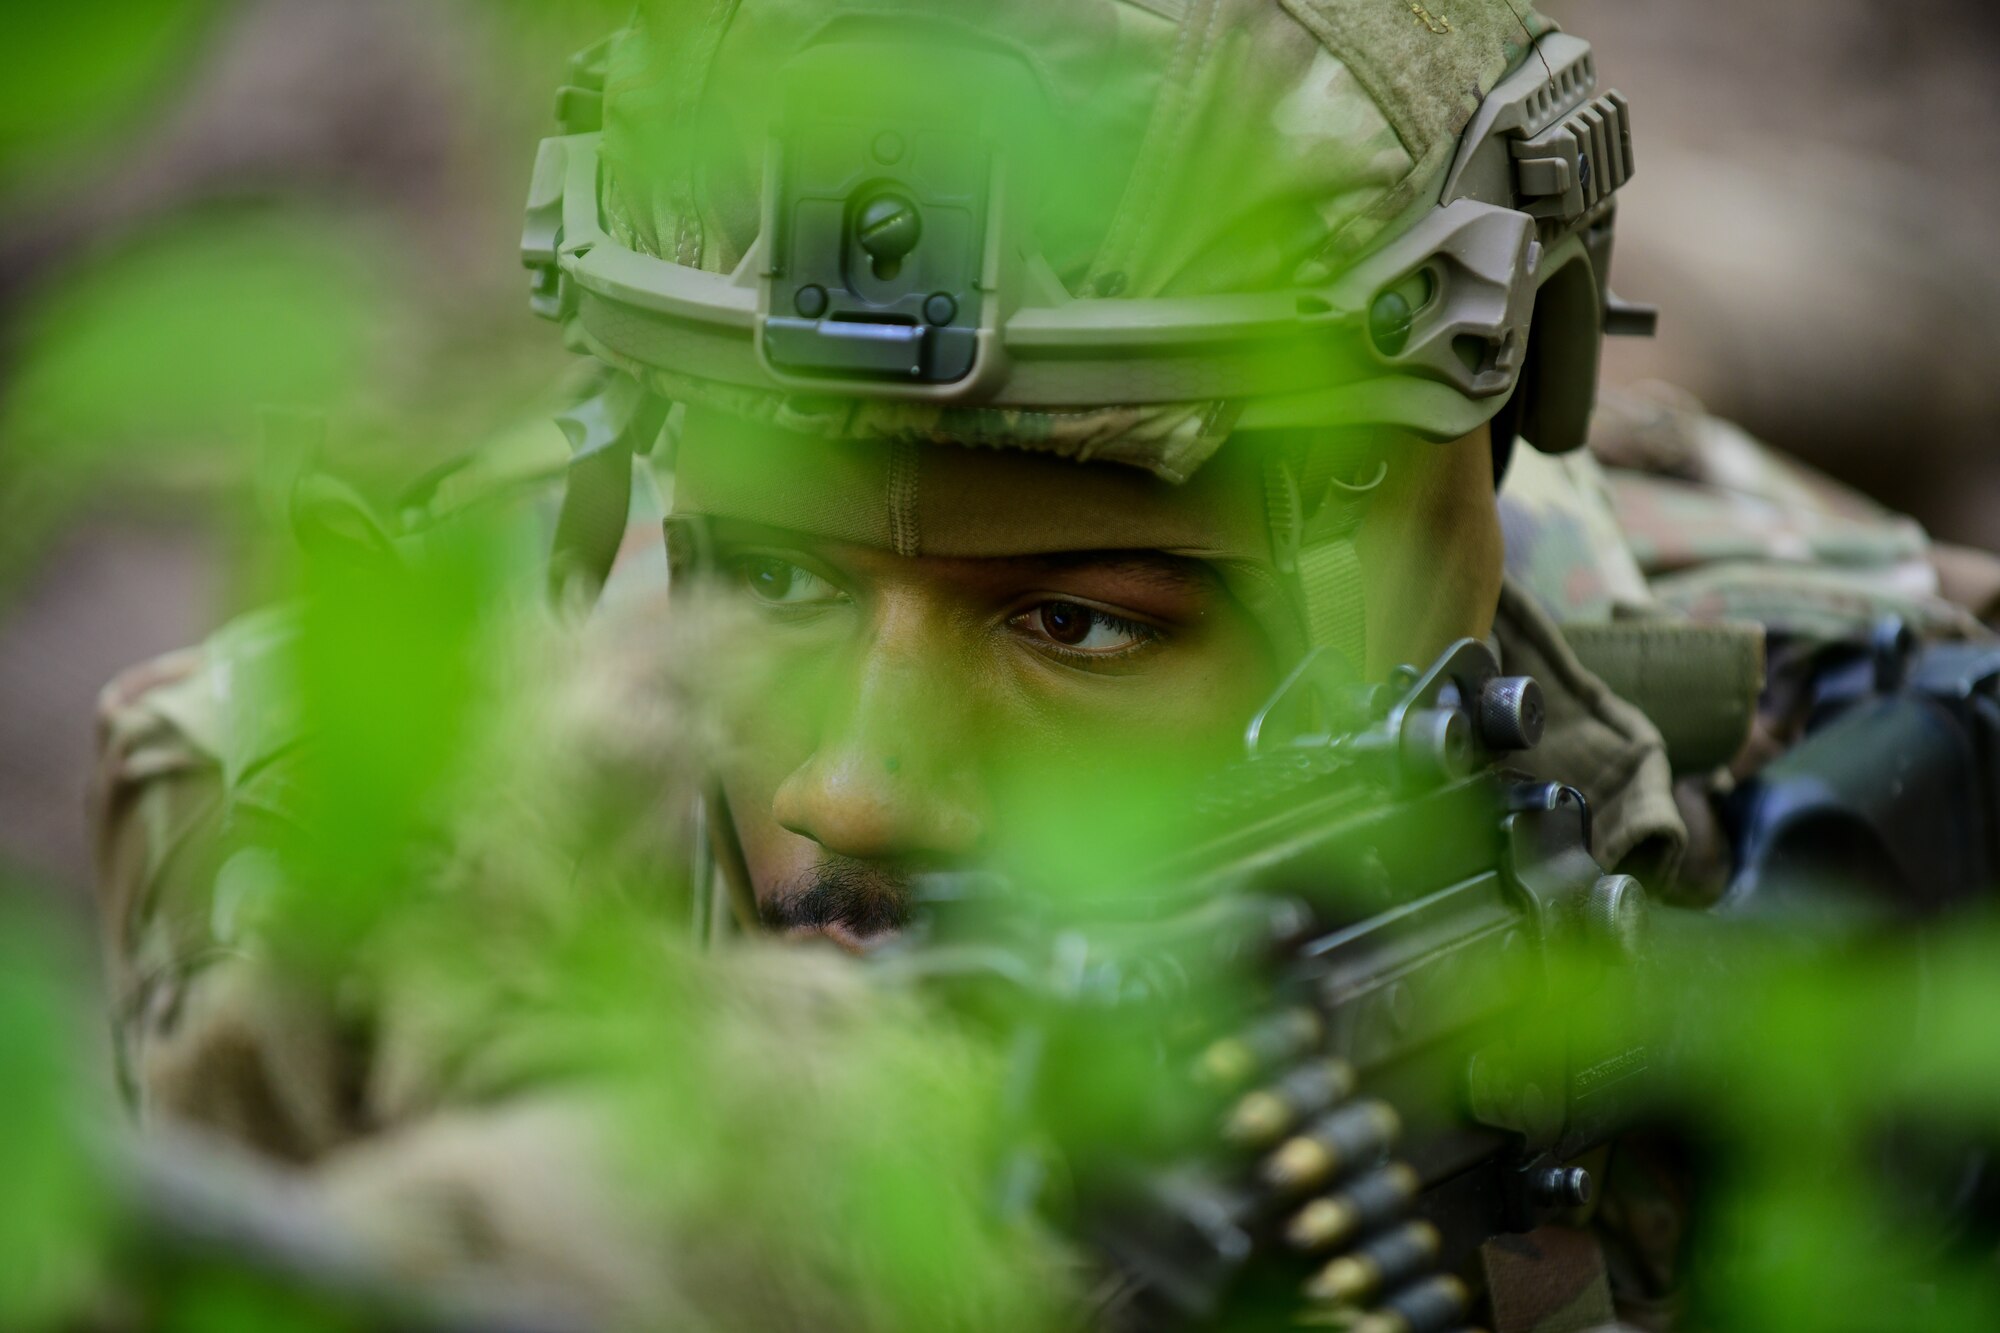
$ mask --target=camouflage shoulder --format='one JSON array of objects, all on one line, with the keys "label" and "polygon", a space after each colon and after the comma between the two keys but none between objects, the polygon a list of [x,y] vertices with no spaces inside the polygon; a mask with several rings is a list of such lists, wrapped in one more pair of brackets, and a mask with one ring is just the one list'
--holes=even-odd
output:
[{"label": "camouflage shoulder", "polygon": [[[1726,762],[1743,742],[1764,680],[1763,626],[1723,613],[1700,621],[1662,600],[1632,546],[1618,508],[1614,478],[1589,451],[1554,458],[1524,449],[1518,451],[1499,498],[1509,584],[1517,598],[1548,619],[1588,680],[1638,710],[1658,733],[1674,773],[1700,772]],[[1637,771],[1620,762],[1615,771]]]},{"label": "camouflage shoulder", "polygon": [[2000,563],[1978,553],[1949,551],[1934,544],[1918,523],[1761,442],[1739,427],[1710,415],[1687,396],[1658,386],[1606,394],[1594,426],[1590,451],[1600,465],[1612,517],[1659,610],[1702,621],[1753,620],[1774,634],[1802,642],[1834,642],[1862,635],[1883,618],[1896,615],[1925,636],[1959,638],[1984,634],[1979,612],[2000,601]]},{"label": "camouflage shoulder", "polygon": [[1645,575],[1635,558],[1612,501],[1611,487],[1599,463],[1585,451],[1555,458],[1524,446],[1517,447],[1499,496],[1507,575],[1559,623],[1598,622],[1649,609],[1654,601]]},{"label": "camouflage shoulder", "polygon": [[293,691],[282,688],[295,619],[287,608],[272,608],[236,620],[201,645],[156,658],[123,672],[100,693],[97,710],[98,748],[91,817],[107,975],[121,1070],[129,1092],[142,1107],[152,1104],[164,1080],[157,1034],[188,1025],[189,979],[226,955],[229,931],[218,923],[218,906],[229,899],[226,835],[242,793],[264,795],[282,766],[267,761],[297,745],[300,729]]},{"label": "camouflage shoulder", "polygon": [[297,632],[293,610],[279,607],[251,613],[229,624],[200,645],[164,654],[121,672],[99,693],[96,711],[97,760],[93,816],[102,836],[147,786],[207,772],[223,787],[236,786],[266,758],[296,742],[301,726],[293,690],[284,689],[285,659]]}]

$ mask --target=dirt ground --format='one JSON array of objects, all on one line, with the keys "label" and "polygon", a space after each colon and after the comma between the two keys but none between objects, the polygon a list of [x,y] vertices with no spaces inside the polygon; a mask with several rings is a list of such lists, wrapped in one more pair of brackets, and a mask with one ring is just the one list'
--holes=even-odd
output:
[{"label": "dirt ground", "polygon": [[1927,0],[1676,0],[1673,5],[1551,0],[1543,8],[1596,45],[1600,77],[1632,98],[1638,175],[1622,195],[1615,281],[1622,294],[1664,307],[1657,342],[1613,341],[1606,367],[1611,380],[1664,379],[1695,391],[1712,409],[1920,518],[1939,537],[2000,548],[2000,453],[1992,439],[2000,404],[2000,254],[1994,221],[2000,210],[2000,11]]},{"label": "dirt ground", "polygon": [[100,687],[124,666],[197,639],[216,616],[221,557],[203,528],[107,511],[87,517],[71,527],[11,606],[0,632],[0,850],[5,867],[63,894],[86,885],[90,858],[83,816],[93,736],[93,702]]}]

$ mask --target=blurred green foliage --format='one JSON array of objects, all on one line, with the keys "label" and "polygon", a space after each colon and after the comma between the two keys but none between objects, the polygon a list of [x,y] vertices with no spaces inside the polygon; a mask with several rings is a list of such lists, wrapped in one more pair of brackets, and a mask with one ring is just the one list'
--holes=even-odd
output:
[{"label": "blurred green foliage", "polygon": [[10,5],[5,24],[8,76],[0,97],[0,189],[14,183],[19,173],[51,165],[64,154],[77,151],[93,136],[114,130],[140,112],[185,63],[206,26],[225,6],[218,0],[97,0],[85,5]]},{"label": "blurred green foliage", "polygon": [[98,1027],[88,1016],[93,1006],[74,945],[56,926],[29,910],[27,893],[0,880],[0,1089],[0,1208],[0,1328],[25,1328],[75,1309],[92,1294],[101,1239],[114,1218],[80,1131],[101,1113],[92,1102],[75,1047]]},{"label": "blurred green foliage", "polygon": [[90,264],[51,290],[18,321],[23,354],[0,403],[0,438],[8,443],[0,464],[0,592],[20,577],[81,500],[113,483],[122,468],[156,469],[219,438],[239,441],[239,457],[254,443],[257,411],[268,404],[332,407],[359,392],[374,322],[384,317],[386,297],[363,260],[360,235],[308,219],[253,213],[182,219]]},{"label": "blurred green foliage", "polygon": [[158,1333],[265,1333],[283,1328],[288,1333],[363,1333],[369,1326],[363,1318],[314,1292],[275,1276],[250,1272],[223,1262],[191,1264],[170,1274],[156,1300]]},{"label": "blurred green foliage", "polygon": [[1518,1078],[1569,1051],[1647,1050],[1657,1116],[1691,1136],[1701,1170],[1686,1251],[1695,1326],[1728,1329],[1782,1328],[1815,1333],[1877,1328],[1984,1329],[2000,1323],[1991,1234],[1960,1235],[1972,1190],[1980,1188],[2000,1123],[2000,1048],[1990,1016],[2000,1012],[2000,922],[1988,907],[1941,928],[1904,925],[1886,939],[1837,941],[1807,915],[1760,921],[1679,914],[1651,939],[1641,976],[1607,971],[1592,951],[1557,957],[1552,990],[1520,1028]]},{"label": "blurred green foliage", "polygon": [[376,285],[357,234],[307,218],[250,214],[181,219],[74,273],[21,327],[28,358],[13,380],[5,429],[12,438],[86,455],[113,448],[159,448],[220,433],[243,437],[263,404],[333,405],[356,393],[372,321],[384,317],[387,294]]},{"label": "blurred green foliage", "polygon": [[[1053,1241],[991,1211],[998,1167],[1017,1131],[1006,1057],[902,988],[868,985],[826,960],[708,959],[687,945],[678,845],[637,792],[671,772],[618,769],[618,784],[594,780],[577,733],[673,743],[674,718],[649,732],[628,697],[591,685],[535,608],[542,548],[533,516],[479,517],[416,542],[349,543],[292,556],[281,510],[257,551],[288,564],[298,637],[277,684],[317,742],[293,774],[306,831],[287,850],[268,927],[309,980],[364,978],[373,1017],[433,1068],[440,1090],[484,1102],[549,1079],[582,1077],[614,1091],[622,1172],[665,1234],[705,1248],[713,1266],[682,1274],[692,1307],[818,1308],[829,1324],[863,1328],[1048,1326],[1071,1294]],[[1698,1300],[1715,1328],[1810,1330],[2000,1327],[1990,1267],[1939,1259],[1877,1171],[1884,1119],[1915,1117],[1921,1136],[2000,1127],[2000,939],[1984,928],[1852,960],[1795,962],[1749,945],[1700,1040],[1681,1043],[1672,1097],[1727,1164],[1702,1243]],[[16,319],[17,357],[0,403],[0,588],[18,575],[80,494],[127,461],[219,437],[249,446],[263,405],[340,408],[365,395],[379,335],[398,310],[370,258],[375,232],[299,212],[236,211],[177,218],[81,265]],[[57,926],[0,901],[0,1328],[30,1327],[85,1308],[117,1242],[117,1212],[86,1144],[109,1099],[83,1071],[95,1057],[85,967]],[[125,116],[168,79],[219,6],[179,0],[29,6],[8,17],[11,79],[0,90],[0,181],[17,176]],[[1110,880],[1160,828],[1159,788],[1105,792],[1024,772],[1017,779],[1081,881]],[[1062,1112],[1091,1144],[1129,1147],[1188,1128],[1160,1110],[1160,1066],[1140,1035],[1078,1075]],[[160,1295],[166,1326],[204,1333],[345,1325],[285,1288],[224,1268],[196,1268]],[[501,31],[517,20],[594,32],[616,26],[625,4],[496,0],[484,11]],[[1683,1013],[1606,999],[1594,986],[1571,994],[1567,1017],[1621,1034],[1666,1031]],[[1728,943],[1705,937],[1667,973],[1700,978]],[[561,708],[596,687],[600,712],[579,719]],[[1171,744],[1133,766],[1170,768]],[[1251,1002],[1223,991],[1218,1011]]]},{"label": "blurred green foliage", "polygon": [[483,705],[491,716],[493,680],[479,666],[502,649],[494,619],[538,585],[532,542],[510,542],[505,528],[468,522],[442,534],[410,561],[370,551],[355,558],[326,557],[306,567],[296,688],[307,733],[317,738],[305,776],[305,827],[342,831],[339,837],[312,843],[309,865],[301,868],[314,887],[300,937],[313,939],[334,964],[374,918],[402,902],[416,869],[410,855],[440,819],[467,756],[480,750],[472,728]]}]

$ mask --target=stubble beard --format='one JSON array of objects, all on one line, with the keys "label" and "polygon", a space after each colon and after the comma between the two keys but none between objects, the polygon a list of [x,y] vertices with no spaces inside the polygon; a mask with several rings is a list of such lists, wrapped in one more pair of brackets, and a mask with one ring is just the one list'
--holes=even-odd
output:
[{"label": "stubble beard", "polygon": [[843,943],[865,944],[900,930],[910,921],[911,895],[907,879],[876,864],[847,857],[829,856],[760,904],[759,913],[766,927],[784,933],[823,933]]}]

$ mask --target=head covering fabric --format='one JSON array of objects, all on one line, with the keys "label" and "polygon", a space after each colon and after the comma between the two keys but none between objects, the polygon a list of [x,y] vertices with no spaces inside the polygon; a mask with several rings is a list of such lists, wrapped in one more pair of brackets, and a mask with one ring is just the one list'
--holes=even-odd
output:
[{"label": "head covering fabric", "polygon": [[[1261,628],[1279,660],[1291,660],[1323,639],[1274,539],[1266,463],[1279,442],[1259,439],[1226,453],[1183,486],[1131,469],[1084,465],[1059,457],[1029,453],[822,439],[700,407],[688,408],[675,454],[672,510],[676,516],[739,522],[912,557],[991,558],[1096,551],[1156,551],[1207,561]],[[1352,541],[1360,555],[1352,610],[1366,617],[1366,650],[1350,664],[1375,676],[1402,662],[1428,661],[1457,637],[1485,635],[1497,600],[1501,561],[1488,449],[1481,435],[1458,445],[1387,447],[1349,466],[1379,464],[1381,481]]]},{"label": "head covering fabric", "polygon": [[[755,240],[783,69],[828,32],[865,24],[1008,52],[1032,72],[1047,109],[1047,133],[1036,137],[1034,243],[1071,296],[1084,300],[1272,291],[1327,280],[1432,206],[1461,134],[1483,97],[1552,25],[1521,0],[1461,0],[1443,18],[1420,5],[1369,0],[953,0],[644,0],[611,57],[605,86],[602,200],[610,231],[626,247],[712,272],[732,272]],[[923,402],[850,403],[832,408],[826,395],[740,389],[637,363],[591,348],[659,395],[838,438],[970,441],[1133,464],[1181,481],[1212,457],[1228,435],[1229,405],[1195,401],[1141,409],[1110,402],[1090,411],[988,410]]]}]

